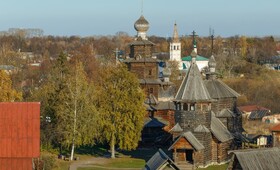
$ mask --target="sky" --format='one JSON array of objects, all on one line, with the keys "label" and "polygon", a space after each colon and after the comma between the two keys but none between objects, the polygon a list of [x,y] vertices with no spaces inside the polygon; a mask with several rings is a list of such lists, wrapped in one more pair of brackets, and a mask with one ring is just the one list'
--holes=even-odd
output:
[{"label": "sky", "polygon": [[142,0],[124,0],[23,0],[0,0],[0,31],[5,31],[11,28],[39,28],[44,31],[44,35],[67,36],[77,35],[82,37],[98,35],[114,35],[119,31],[125,32],[132,36],[137,35],[134,26],[134,22],[143,14],[146,19],[151,25],[147,33],[148,36],[154,35],[158,36],[167,37],[172,36],[174,23],[177,22],[179,36],[189,35],[194,29],[199,36],[208,36],[210,27],[214,30],[214,34],[226,37],[238,35],[253,36],[261,36],[280,35],[280,0],[184,0]]}]

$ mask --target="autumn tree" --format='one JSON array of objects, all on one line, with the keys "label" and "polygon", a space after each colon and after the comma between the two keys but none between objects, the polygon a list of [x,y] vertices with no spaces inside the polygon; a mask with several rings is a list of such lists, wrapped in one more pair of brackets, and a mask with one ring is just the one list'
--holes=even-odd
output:
[{"label": "autumn tree", "polygon": [[98,84],[98,96],[97,105],[100,116],[100,121],[103,131],[103,139],[108,142],[109,142],[111,151],[111,157],[115,159],[115,146],[117,145],[120,149],[131,150],[136,148],[141,135],[141,131],[143,127],[143,121],[145,113],[144,100],[144,92],[140,89],[138,80],[135,75],[127,70],[126,66],[122,65],[106,65],[101,69],[100,76],[101,79],[97,82]]},{"label": "autumn tree", "polygon": [[42,115],[45,120],[42,122],[44,139],[47,140],[48,134],[53,140],[47,141],[56,145],[58,144],[65,147],[71,147],[71,160],[73,160],[74,150],[75,147],[83,144],[92,144],[95,138],[96,132],[94,129],[96,124],[96,118],[95,120],[96,113],[93,100],[94,90],[93,92],[93,87],[88,81],[82,65],[79,61],[76,62],[72,65],[68,62],[66,54],[60,54],[48,79],[42,87],[37,92],[34,97],[38,99],[41,99],[43,112]]},{"label": "autumn tree", "polygon": [[177,88],[178,90],[182,81],[182,77],[185,75],[181,75],[179,68],[179,64],[178,62],[174,60],[175,61],[168,61],[167,63],[167,67],[170,68],[171,72],[170,80],[173,84],[174,83],[176,90],[174,91],[177,91]]},{"label": "autumn tree", "polygon": [[0,102],[7,102],[7,101],[11,102],[16,101],[20,101],[22,98],[22,94],[14,89],[13,89],[12,85],[12,81],[10,77],[5,71],[1,70],[0,71]]}]

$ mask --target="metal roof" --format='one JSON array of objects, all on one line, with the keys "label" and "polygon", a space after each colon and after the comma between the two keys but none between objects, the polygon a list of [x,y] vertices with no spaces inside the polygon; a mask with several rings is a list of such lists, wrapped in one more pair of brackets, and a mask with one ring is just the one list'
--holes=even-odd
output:
[{"label": "metal roof", "polygon": [[256,105],[248,105],[244,106],[241,106],[237,107],[239,111],[244,112],[251,112],[255,110],[266,110],[270,111],[270,109],[260,106]]},{"label": "metal roof", "polygon": [[[40,102],[0,102],[0,147],[0,159],[14,159],[16,160],[21,159],[37,158],[40,157]],[[0,162],[0,169],[3,169],[3,166],[1,166],[1,160]],[[33,161],[30,159],[30,163]]]},{"label": "metal roof", "polygon": [[261,119],[265,116],[267,116],[267,113],[269,113],[269,110],[255,110],[251,112],[249,116],[249,118],[250,120]]},{"label": "metal roof", "polygon": [[242,169],[247,170],[279,170],[280,168],[280,148],[277,148],[275,147],[273,148],[251,149],[249,150],[238,150],[228,152],[230,153],[234,153],[237,159],[240,164]]},{"label": "metal roof", "polygon": [[219,119],[212,115],[211,120],[211,131],[213,134],[219,141],[224,142],[228,141],[229,140],[233,139],[233,136],[231,134],[224,125]]},{"label": "metal roof", "polygon": [[215,99],[226,98],[236,98],[240,96],[240,94],[239,94],[227,85],[220,80],[216,79],[211,79],[207,80],[204,80],[205,85],[211,97],[211,98]]},{"label": "metal roof", "polygon": [[179,169],[172,160],[173,159],[170,159],[160,148],[148,161],[143,169],[144,170],[155,170],[164,169],[164,167],[168,165],[172,167],[172,169],[179,170]]},{"label": "metal roof", "polygon": [[192,63],[177,93],[175,97],[175,100],[180,101],[208,101],[212,100],[204,83],[201,76],[200,72],[196,63]]},{"label": "metal roof", "polygon": [[[205,57],[197,55],[196,57],[196,61],[209,61],[209,59]],[[187,57],[182,57],[182,61],[192,61],[192,57],[190,56],[185,56]]]},{"label": "metal roof", "polygon": [[199,151],[200,150],[205,149],[205,148],[193,134],[193,133],[189,131],[187,132],[186,132],[180,135],[177,139],[170,147],[168,150],[173,149],[174,146],[183,136],[194,148],[195,149]]}]

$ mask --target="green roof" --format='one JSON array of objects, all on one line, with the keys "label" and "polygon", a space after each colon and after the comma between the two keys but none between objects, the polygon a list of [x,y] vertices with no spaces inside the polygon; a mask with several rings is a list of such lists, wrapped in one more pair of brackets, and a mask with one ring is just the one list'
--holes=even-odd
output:
[{"label": "green roof", "polygon": [[[196,60],[197,61],[208,61],[209,59],[202,56],[197,55]],[[192,59],[192,57],[190,56],[185,56],[187,57],[183,57],[182,60],[183,61],[191,61]]]}]

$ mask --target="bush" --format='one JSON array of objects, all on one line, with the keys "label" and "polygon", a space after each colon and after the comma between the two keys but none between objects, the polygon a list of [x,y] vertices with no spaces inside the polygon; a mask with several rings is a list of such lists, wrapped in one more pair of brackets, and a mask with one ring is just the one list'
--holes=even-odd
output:
[{"label": "bush", "polygon": [[52,170],[55,166],[56,160],[54,156],[48,153],[41,153],[41,158],[43,165],[44,170]]}]

